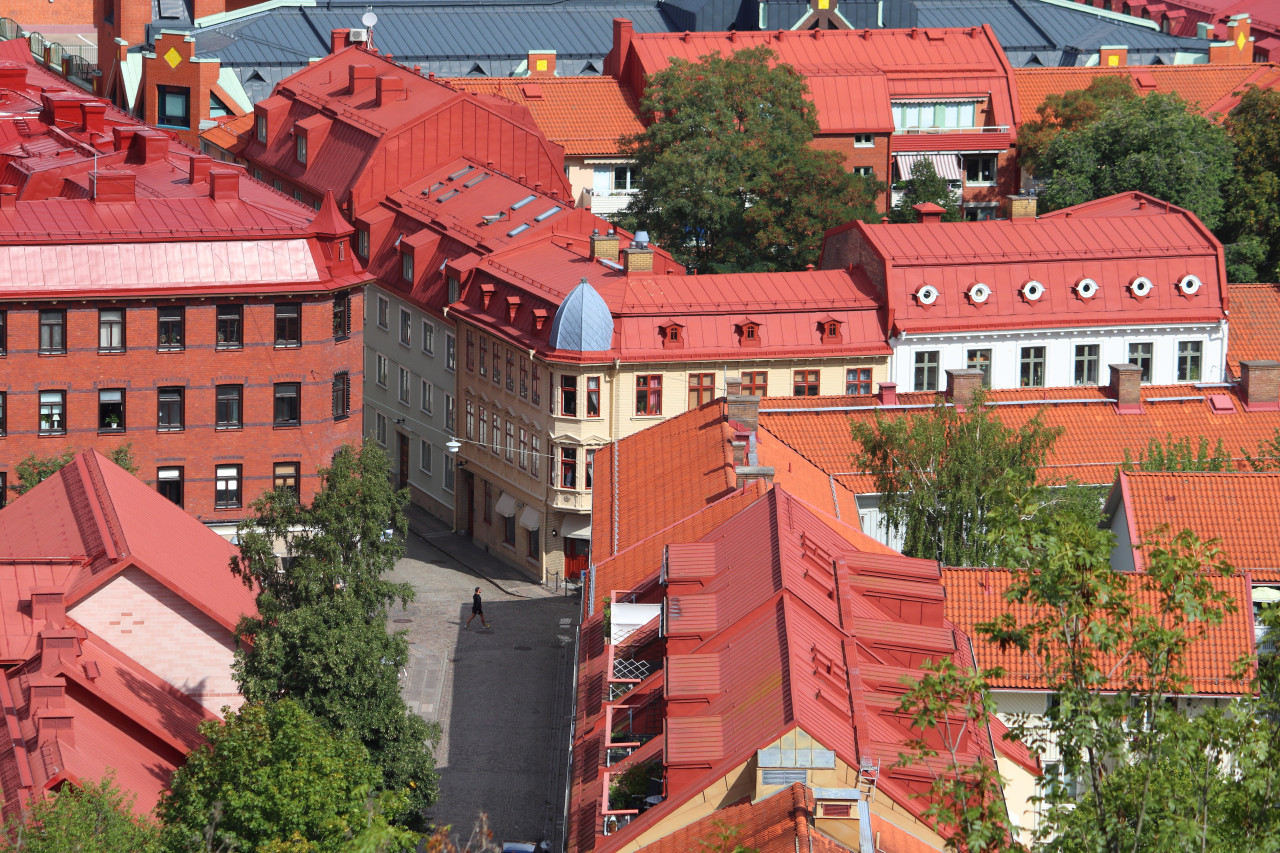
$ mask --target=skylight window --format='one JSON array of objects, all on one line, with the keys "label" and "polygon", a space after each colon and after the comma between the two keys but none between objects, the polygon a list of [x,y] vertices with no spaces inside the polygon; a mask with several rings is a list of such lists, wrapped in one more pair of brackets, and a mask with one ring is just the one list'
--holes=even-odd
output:
[{"label": "skylight window", "polygon": [[448,176],[448,181],[454,181],[468,174],[476,168],[471,165],[469,165]]},{"label": "skylight window", "polygon": [[438,198],[436,202],[444,202],[456,196],[460,193],[460,190],[455,189],[446,193]]},{"label": "skylight window", "polygon": [[517,210],[525,206],[535,200],[536,196],[531,194],[513,204],[511,207],[512,210]]},{"label": "skylight window", "polygon": [[427,193],[433,193],[442,188],[443,188],[444,184],[443,182],[437,182],[432,184]]},{"label": "skylight window", "polygon": [[535,221],[540,222],[544,221],[560,211],[560,207],[552,207],[535,217]]},{"label": "skylight window", "polygon": [[514,237],[522,233],[532,227],[526,223],[518,226],[507,233],[507,237]]},{"label": "skylight window", "polygon": [[489,177],[489,173],[483,173],[478,176],[468,181],[464,184],[464,187],[470,188],[484,181]]}]

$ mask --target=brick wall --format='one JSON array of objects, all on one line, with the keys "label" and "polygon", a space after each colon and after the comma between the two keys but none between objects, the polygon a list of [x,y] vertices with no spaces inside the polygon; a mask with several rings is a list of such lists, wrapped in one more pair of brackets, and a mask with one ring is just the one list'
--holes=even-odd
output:
[{"label": "brick wall", "polygon": [[153,578],[135,568],[129,568],[77,604],[68,614],[87,629],[98,635],[179,690],[195,699],[212,712],[219,713],[225,704],[236,710],[243,701],[232,675],[235,642],[230,632]]},{"label": "brick wall", "polygon": [[[157,300],[48,305],[66,310],[67,355],[39,355],[38,304],[6,305],[7,349],[0,378],[0,392],[5,393],[5,434],[0,439],[0,469],[13,481],[16,462],[33,453],[42,457],[93,447],[104,453],[129,442],[141,479],[152,484],[158,467],[183,467],[186,510],[205,523],[233,523],[246,515],[245,508],[216,509],[213,496],[216,465],[242,465],[242,508],[273,486],[274,462],[300,461],[302,496],[308,500],[319,486],[315,468],[329,463],[338,446],[360,441],[363,293],[352,293],[350,338],[336,341],[332,334],[333,296],[283,297],[280,302],[302,302],[302,346],[278,349],[274,344],[275,302],[261,297],[224,301],[243,304],[243,349],[222,351],[215,347],[215,308],[223,299],[164,300],[163,305],[185,305],[185,351],[158,352]],[[124,308],[126,352],[108,354],[97,351],[99,307]],[[242,429],[215,429],[215,385],[243,384]],[[274,427],[274,382],[295,382],[301,385],[300,426]],[[65,435],[39,434],[39,392],[66,391]],[[182,431],[159,431],[157,387],[185,387]],[[124,430],[99,430],[98,389],[124,389]],[[352,416],[335,422],[332,411],[332,383],[335,372],[350,371]]]},{"label": "brick wall", "polygon": [[[179,34],[163,34],[156,39],[153,58],[144,58],[139,96],[141,116],[148,125],[159,125],[172,132],[185,143],[198,148],[200,121],[210,118],[210,92],[219,77],[220,62],[204,60],[192,61],[194,42]],[[168,124],[161,125],[159,121],[158,85],[186,89],[189,94],[189,120],[185,127]],[[222,98],[228,108],[235,112],[237,106]]]},{"label": "brick wall", "polygon": [[[815,138],[813,145],[815,149],[836,151],[844,156],[844,166],[849,172],[861,167],[873,168],[876,179],[887,185],[892,181],[890,158],[890,137],[887,133],[873,135],[873,146],[860,146],[856,144],[854,135],[826,135]],[[888,212],[890,201],[889,193],[886,191],[877,197],[877,209]]]},{"label": "brick wall", "polygon": [[26,0],[7,0],[3,14],[19,23],[28,31],[40,31],[41,24],[66,25],[82,25],[89,29],[94,20],[94,0]]}]

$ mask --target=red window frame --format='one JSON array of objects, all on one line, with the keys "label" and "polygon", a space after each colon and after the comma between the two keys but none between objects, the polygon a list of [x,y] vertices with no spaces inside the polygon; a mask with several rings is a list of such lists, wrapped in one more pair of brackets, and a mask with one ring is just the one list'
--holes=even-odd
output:
[{"label": "red window frame", "polygon": [[820,370],[795,370],[793,378],[793,396],[818,396],[820,387]]},{"label": "red window frame", "polygon": [[591,418],[597,418],[601,417],[600,396],[601,376],[586,376],[586,417]]},{"label": "red window frame", "polygon": [[767,396],[768,375],[767,371],[749,371],[741,373],[741,379],[742,383],[741,388],[743,394],[761,397]]},{"label": "red window frame", "polygon": [[562,416],[571,417],[577,417],[577,376],[562,373],[560,383],[560,412]]},{"label": "red window frame", "polygon": [[662,415],[662,375],[643,375],[636,377],[636,416]]},{"label": "red window frame", "polygon": [[872,393],[871,368],[848,368],[846,374],[846,395],[868,395]]},{"label": "red window frame", "polygon": [[689,410],[709,402],[715,398],[715,373],[693,373],[688,375]]},{"label": "red window frame", "polygon": [[577,457],[577,447],[561,447],[561,466],[559,487],[566,489],[576,489]]}]

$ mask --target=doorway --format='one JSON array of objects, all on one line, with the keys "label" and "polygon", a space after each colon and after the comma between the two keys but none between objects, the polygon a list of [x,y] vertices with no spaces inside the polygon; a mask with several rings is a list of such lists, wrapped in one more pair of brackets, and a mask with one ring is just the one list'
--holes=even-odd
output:
[{"label": "doorway", "polygon": [[588,540],[573,538],[565,538],[565,580],[574,580],[580,577],[589,567],[590,544]]},{"label": "doorway", "polygon": [[401,433],[397,433],[398,443],[398,489],[406,489],[409,484],[409,437]]}]

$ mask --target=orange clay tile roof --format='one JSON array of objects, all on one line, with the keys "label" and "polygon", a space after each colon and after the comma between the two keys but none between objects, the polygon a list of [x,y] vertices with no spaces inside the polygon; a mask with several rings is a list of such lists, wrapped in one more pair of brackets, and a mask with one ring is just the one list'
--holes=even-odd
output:
[{"label": "orange clay tile roof", "polygon": [[1231,313],[1228,358],[1228,374],[1234,378],[1239,378],[1239,362],[1260,359],[1280,359],[1280,284],[1229,284],[1229,305]]},{"label": "orange clay tile roof", "polygon": [[[1254,581],[1280,582],[1280,541],[1275,534],[1280,528],[1280,472],[1242,473],[1131,472],[1121,474],[1118,486],[1126,505],[1126,516],[1133,541],[1141,541],[1162,524],[1174,532],[1189,528],[1202,539],[1219,538],[1227,558],[1239,572],[1250,572]],[[1141,569],[1141,553],[1135,555]]]},{"label": "orange clay tile roof", "polygon": [[[1017,428],[1040,412],[1043,423],[1064,428],[1041,471],[1042,482],[1060,482],[1071,478],[1089,484],[1111,484],[1127,450],[1134,459],[1145,452],[1150,439],[1189,438],[1195,445],[1205,435],[1213,445],[1220,437],[1226,450],[1243,466],[1244,452],[1256,454],[1260,441],[1272,437],[1280,426],[1280,411],[1247,411],[1235,387],[1198,387],[1186,385],[1142,386],[1143,413],[1119,415],[1106,387],[1074,387],[993,391],[988,398],[1004,424]],[[850,418],[871,421],[877,412],[889,417],[917,415],[938,397],[932,392],[898,393],[899,407],[881,407],[874,396],[840,397],[766,398],[760,405],[760,427],[804,456],[857,494],[873,492],[873,480],[853,462],[857,449],[850,434]],[[1230,404],[1230,411],[1216,412],[1211,408],[1210,396]]]},{"label": "orange clay tile roof", "polygon": [[1206,115],[1224,115],[1239,102],[1240,97],[1251,83],[1270,89],[1280,82],[1280,66],[1271,64],[1208,65],[1192,65],[1050,68],[1016,68],[1013,72],[1023,120],[1030,121],[1038,118],[1038,109],[1048,95],[1087,88],[1093,80],[1103,76],[1127,78],[1140,95],[1153,91],[1163,93],[1175,92]]},{"label": "orange clay tile roof", "polygon": [[[873,812],[871,822],[875,853],[934,853],[940,849],[913,835],[902,828],[882,818]],[[992,715],[991,720],[994,725],[995,719]]]},{"label": "orange clay tile roof", "polygon": [[563,146],[567,155],[615,156],[620,152],[618,138],[643,131],[636,98],[614,77],[595,77],[499,78],[454,78],[441,80],[459,90],[501,97],[527,107],[532,114],[537,125],[550,140]]},{"label": "orange clay tile roof", "polygon": [[724,826],[737,829],[731,843],[762,853],[793,853],[797,849],[819,853],[842,853],[848,849],[813,828],[810,821],[814,817],[815,802],[811,791],[802,783],[796,783],[754,803],[741,802],[730,805],[684,827],[653,843],[640,848],[645,853],[689,853],[706,849],[720,849],[716,843]]},{"label": "orange clay tile roof", "polygon": [[241,139],[242,134],[246,133],[252,129],[255,121],[255,116],[252,112],[218,124],[200,134],[201,139],[225,151],[234,151]]},{"label": "orange clay tile roof", "polygon": [[[1011,650],[1002,652],[997,645],[985,642],[974,627],[1009,611],[1022,621],[1027,615],[1027,608],[1008,605],[1003,596],[1014,574],[1001,569],[942,568],[942,581],[946,591],[945,616],[971,636],[976,660],[980,668],[1002,667],[1006,674],[990,682],[997,689],[1044,690],[1048,688],[1034,657]],[[1227,592],[1235,599],[1237,610],[1217,625],[1199,625],[1187,655],[1186,666],[1190,677],[1189,692],[1195,695],[1241,695],[1250,692],[1248,681],[1232,677],[1234,662],[1253,653],[1254,634],[1249,587],[1246,577],[1235,575],[1225,578],[1214,576],[1209,579],[1218,590]],[[1126,573],[1139,602],[1148,607],[1156,606],[1155,595],[1139,588],[1143,574]]]}]

